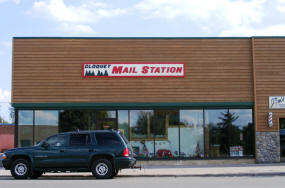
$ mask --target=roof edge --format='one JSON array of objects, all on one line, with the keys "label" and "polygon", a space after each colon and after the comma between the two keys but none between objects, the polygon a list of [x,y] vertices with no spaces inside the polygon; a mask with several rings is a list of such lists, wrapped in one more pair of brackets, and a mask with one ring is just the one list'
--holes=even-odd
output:
[{"label": "roof edge", "polygon": [[[13,39],[249,39],[252,37],[13,37]],[[285,39],[285,36],[284,37]]]},{"label": "roof edge", "polygon": [[166,40],[173,39],[243,39],[260,38],[285,38],[285,36],[259,36],[241,37],[65,37],[47,36],[29,37],[19,36],[21,37],[13,37],[13,39],[168,39]]}]

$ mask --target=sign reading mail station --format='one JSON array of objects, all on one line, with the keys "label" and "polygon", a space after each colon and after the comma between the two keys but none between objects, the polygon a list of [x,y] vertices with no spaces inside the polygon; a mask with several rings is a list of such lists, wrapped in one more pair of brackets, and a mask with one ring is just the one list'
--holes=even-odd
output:
[{"label": "sign reading mail station", "polygon": [[83,67],[82,76],[85,77],[184,77],[185,71],[184,63],[83,63]]},{"label": "sign reading mail station", "polygon": [[285,96],[270,96],[269,99],[269,108],[272,109],[285,109]]}]

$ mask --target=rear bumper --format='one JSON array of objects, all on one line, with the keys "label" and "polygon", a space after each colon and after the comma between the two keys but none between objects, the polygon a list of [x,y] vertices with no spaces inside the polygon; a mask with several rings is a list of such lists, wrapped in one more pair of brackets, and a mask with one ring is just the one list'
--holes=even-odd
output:
[{"label": "rear bumper", "polygon": [[117,157],[119,158],[115,158],[115,165],[117,169],[131,168],[134,167],[135,163],[136,165],[136,160],[135,158],[125,157]]}]

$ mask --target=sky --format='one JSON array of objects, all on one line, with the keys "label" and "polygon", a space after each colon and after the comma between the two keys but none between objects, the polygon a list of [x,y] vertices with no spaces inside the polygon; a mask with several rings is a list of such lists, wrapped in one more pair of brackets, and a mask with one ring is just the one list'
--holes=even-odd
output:
[{"label": "sky", "polygon": [[85,37],[222,37],[245,36],[285,36],[285,0],[119,0],[7,0],[0,0],[0,111],[0,115],[6,107],[2,107],[4,103],[10,102],[11,94],[12,37],[28,36],[37,37],[43,36]]}]

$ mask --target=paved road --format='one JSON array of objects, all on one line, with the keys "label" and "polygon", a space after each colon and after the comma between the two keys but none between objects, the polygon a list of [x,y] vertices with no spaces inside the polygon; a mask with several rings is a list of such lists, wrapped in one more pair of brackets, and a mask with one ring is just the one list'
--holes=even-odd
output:
[{"label": "paved road", "polygon": [[42,177],[37,180],[14,180],[10,177],[0,177],[0,183],[1,187],[18,188],[30,188],[35,187],[46,188],[50,187],[55,188],[76,188],[80,187],[89,188],[100,187],[107,188],[111,187],[120,188],[150,188],[154,187],[167,188],[184,188],[188,187],[211,188],[224,188],[222,187],[239,188],[245,187],[254,188],[266,188],[270,187],[275,188],[283,188],[285,184],[285,180],[284,176],[266,177],[175,177],[127,177],[119,176],[113,179],[109,180],[95,180],[92,176],[88,177],[79,177]]}]

